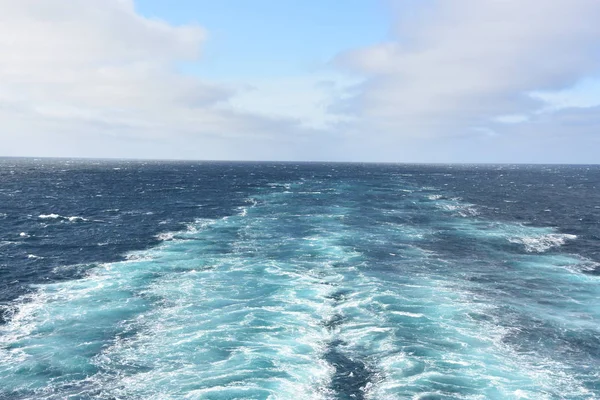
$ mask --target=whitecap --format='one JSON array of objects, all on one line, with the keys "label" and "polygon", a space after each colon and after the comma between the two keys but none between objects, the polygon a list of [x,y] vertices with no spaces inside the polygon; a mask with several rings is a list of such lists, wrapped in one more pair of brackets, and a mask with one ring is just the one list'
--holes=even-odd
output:
[{"label": "whitecap", "polygon": [[158,239],[162,241],[170,241],[174,239],[175,233],[173,232],[163,232],[165,233],[161,233],[155,236]]},{"label": "whitecap", "polygon": [[508,241],[512,243],[522,244],[527,252],[538,252],[536,253],[544,252],[554,247],[559,247],[565,244],[567,240],[573,240],[577,239],[577,235],[565,234],[549,233],[551,234],[532,236],[521,236],[508,238]]},{"label": "whitecap", "polygon": [[400,311],[392,311],[389,313],[396,315],[404,316],[412,318],[420,318],[424,317],[424,315],[420,313],[415,313]]},{"label": "whitecap", "polygon": [[50,214],[41,214],[37,217],[40,219],[49,220],[62,220],[72,222],[84,222],[88,221],[88,219],[78,216],[62,216],[58,214],[52,213]]},{"label": "whitecap", "polygon": [[67,217],[67,220],[71,222],[83,222],[88,221],[88,220],[82,217],[78,216],[69,216],[71,217]]},{"label": "whitecap", "polygon": [[61,216],[57,214],[40,214],[38,218],[43,219],[57,219],[61,218]]},{"label": "whitecap", "polygon": [[480,214],[478,210],[471,204],[466,204],[454,203],[456,204],[448,203],[441,203],[437,207],[445,211],[449,211],[454,213],[459,216],[464,217],[469,217],[476,216]]},{"label": "whitecap", "polygon": [[131,253],[126,255],[125,258],[127,261],[138,262],[147,261],[151,261],[155,258],[151,255],[146,253],[138,252],[134,252],[136,253]]}]

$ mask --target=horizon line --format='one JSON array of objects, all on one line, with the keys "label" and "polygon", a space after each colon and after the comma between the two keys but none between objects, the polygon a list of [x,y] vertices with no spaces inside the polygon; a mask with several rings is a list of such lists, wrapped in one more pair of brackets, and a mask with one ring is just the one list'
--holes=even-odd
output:
[{"label": "horizon line", "polygon": [[452,165],[495,166],[520,165],[524,166],[528,165],[533,166],[600,166],[600,163],[575,163],[553,162],[436,162],[414,161],[410,162],[406,161],[352,161],[318,160],[257,160],[233,159],[227,160],[211,159],[179,159],[157,158],[142,158],[92,157],[62,156],[0,156],[0,159],[10,159],[45,160],[102,161],[158,162],[178,162],[182,163],[189,162],[214,163],[280,163],[291,164],[295,163],[300,164],[368,164],[379,165],[383,164],[388,165]]}]

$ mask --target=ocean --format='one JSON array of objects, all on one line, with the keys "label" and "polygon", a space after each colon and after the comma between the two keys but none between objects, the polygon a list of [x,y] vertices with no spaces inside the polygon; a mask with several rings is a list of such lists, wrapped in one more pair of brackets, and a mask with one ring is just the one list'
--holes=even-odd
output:
[{"label": "ocean", "polygon": [[448,165],[119,161],[3,158],[0,163],[0,399],[355,399],[600,399],[600,165]]}]

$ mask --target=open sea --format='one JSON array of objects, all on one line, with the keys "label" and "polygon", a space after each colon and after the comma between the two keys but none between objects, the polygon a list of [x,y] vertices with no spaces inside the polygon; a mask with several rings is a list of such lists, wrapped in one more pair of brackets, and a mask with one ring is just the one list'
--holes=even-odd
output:
[{"label": "open sea", "polygon": [[456,165],[181,162],[16,159],[0,158],[0,399],[156,399],[281,399],[304,400],[420,399],[600,399],[600,166]]}]

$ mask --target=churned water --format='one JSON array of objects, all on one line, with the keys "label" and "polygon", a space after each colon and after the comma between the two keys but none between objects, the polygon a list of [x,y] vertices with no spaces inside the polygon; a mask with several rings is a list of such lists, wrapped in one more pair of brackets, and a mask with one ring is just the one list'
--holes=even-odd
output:
[{"label": "churned water", "polygon": [[600,395],[600,166],[460,166],[262,163],[188,163],[2,159],[0,165],[0,399],[593,399]]}]

